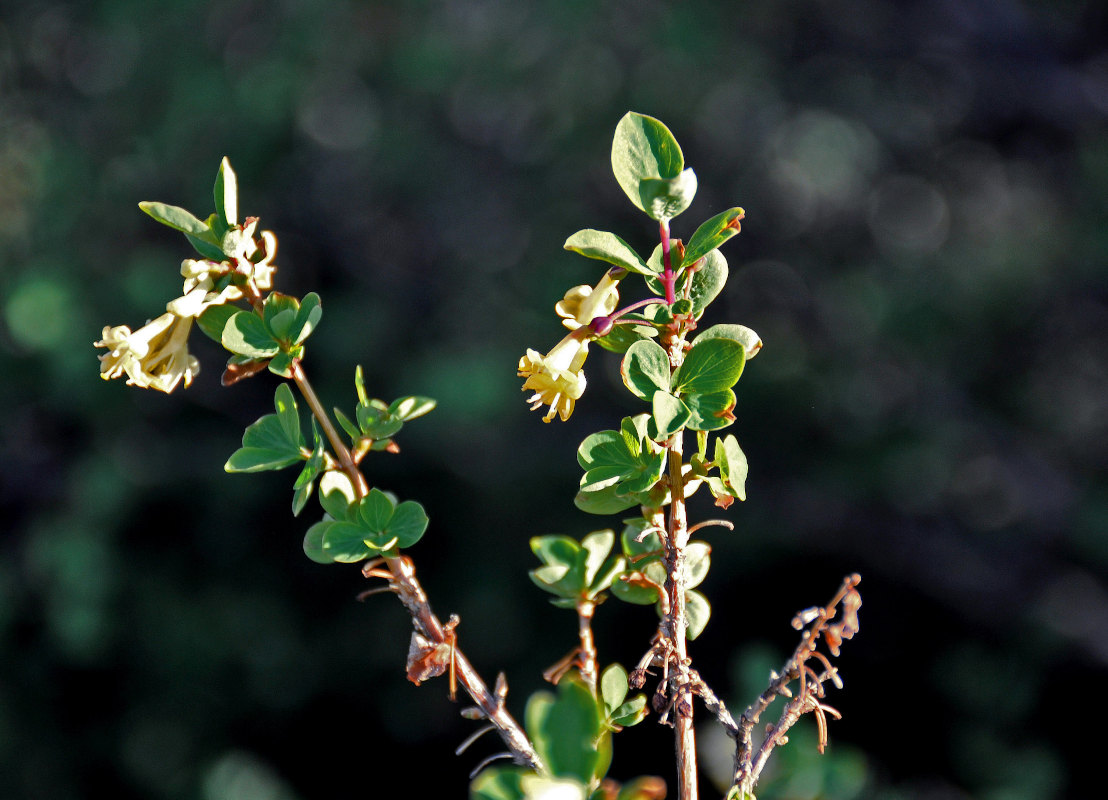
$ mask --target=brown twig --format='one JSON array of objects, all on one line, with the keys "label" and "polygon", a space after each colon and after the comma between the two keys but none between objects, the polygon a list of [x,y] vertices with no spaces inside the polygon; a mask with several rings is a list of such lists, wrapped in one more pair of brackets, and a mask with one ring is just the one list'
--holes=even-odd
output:
[{"label": "brown twig", "polygon": [[[386,578],[389,588],[396,593],[411,618],[414,631],[424,641],[419,645],[437,653],[446,653],[449,660],[436,674],[440,674],[450,667],[451,673],[473,700],[483,716],[495,727],[507,747],[514,762],[541,772],[544,766],[522,727],[505,709],[503,694],[493,694],[457,645],[454,621],[445,626],[433,612],[426,594],[415,573],[414,563],[406,555],[391,556],[383,555],[380,560],[367,562],[368,576]],[[369,490],[367,482],[313,390],[299,362],[294,362],[293,379],[327,438],[342,470],[349,478],[358,496],[365,496]]]},{"label": "brown twig", "polygon": [[[770,685],[744,712],[736,729],[727,731],[737,740],[732,786],[738,788],[738,797],[753,796],[753,790],[774,748],[787,741],[787,733],[805,713],[812,712],[816,718],[819,735],[818,752],[823,753],[827,744],[827,714],[839,719],[840,712],[822,702],[825,692],[823,683],[829,681],[838,688],[842,685],[836,669],[824,654],[815,650],[822,640],[833,656],[837,656],[842,640],[851,638],[858,629],[858,609],[862,602],[856,588],[861,576],[854,574],[847,577],[834,597],[827,605],[802,611],[793,618],[793,628],[802,629],[808,626],[792,656],[779,673],[771,673]],[[768,728],[766,736],[756,749],[753,743],[753,729],[766,709],[779,696],[789,699],[778,721]],[[819,673],[806,663],[813,657],[823,669]],[[796,694],[788,686],[794,681],[800,682]]]}]

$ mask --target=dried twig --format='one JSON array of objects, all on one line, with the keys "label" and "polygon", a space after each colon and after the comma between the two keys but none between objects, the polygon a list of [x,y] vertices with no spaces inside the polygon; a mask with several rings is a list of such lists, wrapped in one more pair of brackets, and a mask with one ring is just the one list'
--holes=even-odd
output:
[{"label": "dried twig", "polygon": [[[853,637],[858,629],[858,609],[862,602],[856,588],[861,576],[854,574],[847,577],[833,599],[825,607],[814,607],[798,613],[792,621],[793,627],[800,630],[808,626],[791,658],[787,661],[780,673],[772,672],[769,686],[742,715],[739,724],[733,729],[726,725],[730,734],[736,738],[736,750],[732,785],[738,797],[753,796],[753,790],[775,746],[787,742],[787,733],[804,714],[812,712],[815,716],[819,733],[818,752],[823,753],[827,744],[827,714],[839,719],[839,711],[822,702],[825,692],[823,683],[829,681],[838,689],[842,684],[836,669],[825,655],[816,649],[822,640],[832,656],[838,656],[842,641]],[[788,702],[776,723],[767,727],[767,735],[756,749],[753,743],[753,730],[761,715],[778,696],[787,698]],[[813,658],[822,669],[817,671],[806,663]],[[795,694],[789,687],[794,680],[800,683]]]},{"label": "dried twig", "polygon": [[411,617],[416,645],[416,660],[413,664],[411,648],[409,654],[409,677],[412,678],[412,666],[423,669],[415,682],[449,671],[470,696],[483,716],[494,726],[511,753],[506,754],[516,763],[542,772],[543,766],[530,741],[518,723],[504,708],[505,682],[500,677],[495,693],[490,690],[457,645],[456,616],[444,625],[433,612],[426,595],[416,576],[413,561],[405,556],[387,558],[389,584]]}]

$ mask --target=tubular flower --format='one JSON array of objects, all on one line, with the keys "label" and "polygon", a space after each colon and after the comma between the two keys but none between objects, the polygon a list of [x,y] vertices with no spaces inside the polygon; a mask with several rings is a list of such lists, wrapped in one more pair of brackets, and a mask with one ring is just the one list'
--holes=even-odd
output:
[{"label": "tubular flower", "polygon": [[185,280],[183,286],[183,295],[167,304],[167,310],[179,317],[197,317],[209,307],[241,299],[243,295],[242,289],[229,282],[219,291],[215,290],[216,282],[230,271],[227,264],[204,260],[187,259],[182,262],[181,273]]},{"label": "tubular flower", "polygon": [[518,375],[526,378],[522,391],[530,390],[534,392],[527,400],[533,411],[547,404],[549,408],[542,420],[549,423],[556,416],[565,421],[571,416],[575,401],[581,397],[586,387],[586,379],[581,369],[588,353],[589,339],[576,331],[568,335],[545,356],[529,348],[519,362]]},{"label": "tubular flower", "polygon": [[[271,231],[261,231],[262,243],[260,248],[254,237],[258,217],[248,217],[241,228],[235,228],[226,235],[233,238],[230,243],[234,249],[224,251],[230,253],[237,273],[252,279],[257,289],[264,291],[271,289],[273,272],[277,269],[272,263],[277,251],[277,238]],[[229,244],[225,237],[224,248]]]},{"label": "tubular flower", "polygon": [[597,317],[610,315],[615,309],[619,299],[618,290],[618,282],[626,273],[626,269],[616,267],[607,271],[595,287],[584,285],[576,286],[567,291],[562,301],[556,304],[555,310],[563,319],[563,325],[572,330],[585,326]]},{"label": "tubular flower", "polygon": [[170,393],[182,379],[187,387],[199,371],[199,361],[187,351],[187,339],[192,323],[192,317],[183,317],[167,312],[133,333],[127,326],[104,327],[101,338],[94,346],[107,348],[108,352],[100,356],[101,376],[105,380],[127,375],[127,384]]}]

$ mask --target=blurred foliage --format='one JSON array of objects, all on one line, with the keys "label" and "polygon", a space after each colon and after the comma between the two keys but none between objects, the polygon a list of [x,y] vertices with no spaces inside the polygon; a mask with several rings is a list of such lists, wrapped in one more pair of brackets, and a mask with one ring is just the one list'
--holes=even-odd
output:
[{"label": "blurred foliage", "polygon": [[[1077,733],[1076,719],[1098,719],[1108,654],[1108,229],[1104,200],[1108,179],[1108,10],[1098,1],[751,2],[587,0],[416,2],[50,2],[2,0],[0,13],[0,451],[0,797],[315,798],[380,794],[376,763],[428,784],[407,794],[460,796],[479,753],[455,759],[452,749],[469,731],[435,683],[417,690],[403,680],[408,620],[382,596],[354,604],[360,577],[305,561],[283,476],[228,477],[221,470],[243,427],[269,408],[274,386],[267,375],[223,391],[217,348],[197,349],[204,368],[190,390],[157,396],[99,381],[92,342],[105,324],[141,324],[175,295],[182,242],[136,209],[140,199],[206,208],[213,164],[229,155],[244,186],[241,207],[280,235],[280,289],[320,292],[326,312],[307,367],[327,404],[346,403],[352,365],[362,363],[374,396],[430,395],[440,407],[400,442],[403,454],[371,456],[371,477],[426,506],[432,525],[413,553],[439,613],[459,612],[461,641],[482,673],[508,672],[515,712],[574,633],[527,579],[529,537],[596,527],[573,508],[578,441],[619,419],[617,360],[607,359],[567,428],[540,425],[524,406],[513,370],[520,354],[558,332],[552,307],[568,286],[596,279],[590,263],[560,248],[585,223],[627,232],[642,224],[611,179],[606,154],[614,125],[628,108],[666,119],[700,178],[696,219],[741,203],[748,218],[728,253],[733,279],[705,322],[742,321],[767,343],[744,379],[734,430],[750,460],[749,501],[732,509],[737,533],[713,536],[713,621],[692,649],[705,679],[740,709],[753,693],[739,667],[757,647],[784,658],[793,646],[787,620],[855,569],[863,574],[862,634],[841,661],[846,687],[823,762],[799,734],[762,797],[1045,799],[1093,795],[1101,736]],[[634,661],[651,631],[633,609],[604,606],[596,619],[602,661]],[[670,760],[670,736],[648,722],[624,733],[612,775],[633,775]]]}]

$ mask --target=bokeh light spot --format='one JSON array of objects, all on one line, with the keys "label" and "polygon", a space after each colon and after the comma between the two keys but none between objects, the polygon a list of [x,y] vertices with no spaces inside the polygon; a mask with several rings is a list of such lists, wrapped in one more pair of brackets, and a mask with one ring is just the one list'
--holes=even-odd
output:
[{"label": "bokeh light spot", "polygon": [[73,302],[70,290],[63,284],[52,278],[42,277],[28,280],[13,290],[5,306],[4,312],[5,320],[14,339],[29,350],[49,350],[55,348],[68,337],[71,328],[69,310]]}]

